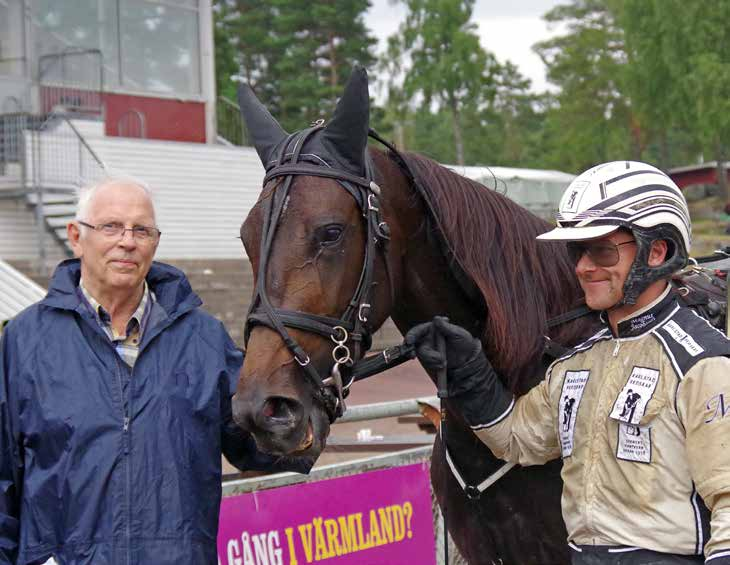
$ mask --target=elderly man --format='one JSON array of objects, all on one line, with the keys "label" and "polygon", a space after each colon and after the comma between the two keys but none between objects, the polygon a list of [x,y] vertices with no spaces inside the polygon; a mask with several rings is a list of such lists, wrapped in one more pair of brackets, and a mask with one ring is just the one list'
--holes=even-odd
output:
[{"label": "elderly man", "polygon": [[257,452],[251,439],[232,424],[230,402],[243,358],[220,323],[200,309],[201,302],[180,270],[152,261],[160,239],[149,190],[141,183],[126,179],[110,179],[81,192],[76,220],[68,224],[68,237],[77,258],[59,264],[46,297],[20,314],[3,332],[0,353],[0,563],[41,563],[52,557],[61,565],[147,564],[217,564],[216,539],[221,488],[221,452],[240,469],[284,468],[307,471],[308,461],[274,461]]},{"label": "elderly man", "polygon": [[[690,250],[690,215],[682,192],[664,173],[645,163],[622,161],[598,165],[573,180],[561,200],[557,227],[537,239],[565,241],[575,263],[575,273],[589,308],[600,311],[605,326],[595,335],[552,364],[542,382],[517,400],[502,384],[482,350],[481,344],[467,331],[440,318],[412,329],[405,340],[416,345],[419,359],[432,370],[447,362],[451,402],[497,457],[524,465],[540,464],[561,456],[563,482],[562,508],[575,565],[655,565],[703,563],[730,565],[730,415],[727,408],[730,397],[730,341],[694,312],[679,305],[668,279],[687,264]],[[435,333],[442,333],[447,343],[446,360],[435,345]]]}]

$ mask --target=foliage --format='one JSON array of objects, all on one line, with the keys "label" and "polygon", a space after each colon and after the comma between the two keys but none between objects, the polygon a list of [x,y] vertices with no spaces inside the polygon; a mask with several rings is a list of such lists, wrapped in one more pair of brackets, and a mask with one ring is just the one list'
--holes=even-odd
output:
[{"label": "foliage", "polygon": [[442,162],[461,164],[465,163],[518,164],[532,154],[535,136],[531,133],[540,128],[538,115],[539,97],[530,92],[530,84],[511,63],[499,64],[493,54],[481,47],[475,25],[471,20],[473,0],[402,0],[408,9],[406,19],[398,34],[388,39],[388,51],[381,62],[382,74],[387,77],[388,98],[385,109],[386,127],[392,129],[395,140],[409,149],[425,153]]},{"label": "foliage", "polygon": [[[236,76],[253,87],[258,96],[288,130],[300,129],[311,121],[331,112],[355,62],[370,67],[374,62],[372,51],[375,40],[366,29],[363,16],[369,5],[369,0],[351,0],[334,2],[330,0],[215,0],[216,40],[228,44],[220,50],[222,60],[216,62],[220,92],[227,92],[226,85],[230,80],[232,66],[236,67]],[[228,46],[233,46],[233,58]]]},{"label": "foliage", "polygon": [[545,15],[544,19],[552,23],[560,23],[568,29],[568,33],[539,43],[534,47],[548,68],[548,79],[559,88],[554,105],[548,109],[545,119],[546,165],[578,172],[602,161],[625,158],[631,153],[632,110],[621,92],[625,62],[622,32],[617,26],[613,15],[603,0],[577,0],[570,4],[557,6]]},{"label": "foliage", "polygon": [[458,164],[464,164],[463,113],[467,104],[478,106],[494,96],[494,81],[492,75],[496,67],[496,60],[481,47],[474,23],[470,22],[474,0],[402,0],[409,10],[406,19],[400,30],[400,35],[390,39],[391,56],[398,58],[409,57],[411,64],[404,77],[403,91],[410,98],[421,96],[424,107],[430,107],[433,102],[437,109],[447,109],[450,115],[455,148],[455,157]]},{"label": "foliage", "polygon": [[[687,2],[683,0],[568,0],[543,16],[562,33],[533,47],[547,66],[547,75],[554,88],[548,93],[533,93],[529,83],[509,61],[500,62],[480,44],[472,14],[475,0],[395,0],[407,7],[406,19],[378,63],[377,71],[384,80],[388,96],[383,107],[372,107],[372,125],[403,148],[422,152],[442,162],[555,168],[577,173],[600,161],[630,158],[646,160],[666,169],[692,162],[700,155],[711,161],[727,159],[730,134],[730,26],[730,1]],[[373,38],[364,25],[363,15],[370,3],[366,0],[329,1],[275,0],[215,0],[218,91],[231,97],[236,87],[230,79],[234,73],[250,84],[288,130],[296,129],[331,110],[355,60],[374,70]]]}]

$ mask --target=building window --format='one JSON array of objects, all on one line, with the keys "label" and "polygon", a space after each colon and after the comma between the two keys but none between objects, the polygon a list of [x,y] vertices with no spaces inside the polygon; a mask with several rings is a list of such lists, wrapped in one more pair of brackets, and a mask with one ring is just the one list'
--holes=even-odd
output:
[{"label": "building window", "polygon": [[23,76],[25,63],[22,7],[22,0],[0,0],[0,75]]},{"label": "building window", "polygon": [[54,0],[32,0],[31,27],[34,40],[34,49],[40,64],[36,69],[36,75],[42,83],[49,83],[99,88],[99,57],[83,53],[92,50],[101,50],[103,67],[103,87],[112,88],[119,86],[117,17],[116,13],[116,0],[65,0],[61,2]]},{"label": "building window", "polygon": [[[48,64],[42,69],[36,65],[36,76],[41,76],[41,80],[65,84],[75,81],[80,84],[90,84],[91,73],[99,74],[79,52],[84,49],[101,51],[103,63],[103,88],[109,90],[173,94],[180,96],[199,95],[201,90],[197,0],[25,0],[31,4],[31,17],[35,51],[38,58],[51,55],[59,55],[65,66]],[[54,57],[46,57],[45,61],[54,62]],[[0,10],[4,3],[11,0],[0,0]],[[0,12],[0,22],[5,20]]]},{"label": "building window", "polygon": [[122,86],[129,89],[176,94],[199,94],[201,89],[198,20],[198,11],[174,5],[168,2],[145,0],[122,0],[120,13],[121,73]]}]

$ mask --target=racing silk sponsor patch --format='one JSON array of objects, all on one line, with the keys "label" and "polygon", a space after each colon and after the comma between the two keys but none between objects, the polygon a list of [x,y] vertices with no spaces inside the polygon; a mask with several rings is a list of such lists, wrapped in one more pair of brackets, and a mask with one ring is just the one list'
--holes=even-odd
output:
[{"label": "racing silk sponsor patch", "polygon": [[651,463],[651,428],[648,426],[643,427],[623,423],[619,423],[618,430],[617,452],[616,456],[619,459],[644,463]]},{"label": "racing silk sponsor patch", "polygon": [[649,312],[631,319],[629,331],[633,334],[639,332],[648,326],[653,325],[656,321],[656,317],[653,312]]},{"label": "racing silk sponsor patch", "polygon": [[695,357],[704,352],[704,349],[696,342],[694,338],[681,328],[675,321],[672,320],[663,325],[663,327],[671,338],[675,340],[680,345],[693,357]]},{"label": "racing silk sponsor patch", "polygon": [[574,432],[578,409],[590,374],[590,370],[581,370],[577,371],[566,371],[561,392],[559,407],[559,435],[561,444],[562,458],[568,457],[572,454],[574,443]]},{"label": "racing silk sponsor patch", "polygon": [[621,422],[634,425],[638,424],[645,412],[647,404],[653,395],[659,379],[659,371],[655,369],[634,366],[626,384],[620,392],[614,404],[610,417]]}]

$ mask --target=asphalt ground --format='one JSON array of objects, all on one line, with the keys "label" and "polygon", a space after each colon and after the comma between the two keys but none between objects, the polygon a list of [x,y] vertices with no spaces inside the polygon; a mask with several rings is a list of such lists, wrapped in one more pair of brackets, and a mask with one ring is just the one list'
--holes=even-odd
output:
[{"label": "asphalt ground", "polygon": [[[410,418],[405,422],[397,417],[391,417],[371,421],[351,422],[333,425],[330,432],[330,443],[319,458],[315,466],[320,466],[415,447],[419,444],[408,442],[433,442],[434,435],[420,428],[417,422]],[[348,406],[432,396],[436,396],[436,388],[417,360],[412,360],[394,368],[354,384],[346,402]],[[237,471],[224,458],[223,463],[223,471],[225,478],[233,478]],[[358,441],[358,431],[361,437],[370,437],[370,440]],[[250,476],[253,474],[245,473],[237,476]]]}]

